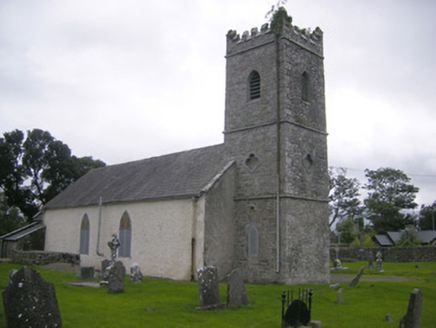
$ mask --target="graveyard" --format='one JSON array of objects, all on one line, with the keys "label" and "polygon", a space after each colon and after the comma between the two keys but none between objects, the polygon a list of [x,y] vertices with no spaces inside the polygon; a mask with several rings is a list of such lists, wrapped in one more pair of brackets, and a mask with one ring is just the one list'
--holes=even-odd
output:
[{"label": "graveyard", "polygon": [[[322,328],[383,327],[399,327],[400,320],[406,315],[410,295],[415,288],[422,292],[423,302],[421,317],[421,327],[435,327],[436,319],[436,262],[408,263],[383,263],[383,272],[367,269],[368,262],[351,262],[346,264],[348,270],[332,270],[330,284],[289,286],[277,284],[265,285],[245,285],[249,300],[248,304],[237,307],[220,307],[214,310],[199,310],[199,288],[197,282],[177,281],[144,277],[141,283],[131,283],[128,274],[125,275],[124,290],[118,293],[108,293],[107,286],[98,287],[98,279],[94,279],[94,287],[79,287],[70,283],[80,283],[77,273],[67,273],[39,267],[34,267],[43,279],[54,286],[63,327],[281,327],[281,303],[283,291],[303,289],[311,289],[313,293],[311,319],[322,323]],[[10,270],[20,270],[22,265],[10,263],[0,263],[0,287],[4,292],[8,286]],[[219,296],[222,304],[226,304],[227,296],[227,281],[219,283]],[[5,311],[2,303],[0,307],[0,326],[5,326]],[[353,288],[349,283],[356,277],[362,267],[366,269]],[[338,291],[334,285],[341,290],[340,301]]]}]

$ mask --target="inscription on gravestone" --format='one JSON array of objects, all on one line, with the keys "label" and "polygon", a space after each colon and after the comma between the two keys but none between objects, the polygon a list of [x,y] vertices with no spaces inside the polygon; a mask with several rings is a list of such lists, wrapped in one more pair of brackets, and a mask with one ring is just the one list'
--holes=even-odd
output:
[{"label": "inscription on gravestone", "polygon": [[10,285],[2,292],[6,321],[6,326],[10,328],[33,327],[62,327],[62,323],[55,291],[53,284],[49,283],[42,279],[37,271],[25,266],[10,277]]}]

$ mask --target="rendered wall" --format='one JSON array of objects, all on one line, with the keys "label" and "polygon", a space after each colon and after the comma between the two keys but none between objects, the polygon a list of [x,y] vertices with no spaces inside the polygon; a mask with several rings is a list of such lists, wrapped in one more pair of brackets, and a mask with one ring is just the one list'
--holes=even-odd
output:
[{"label": "rendered wall", "polygon": [[[203,211],[194,207],[202,204],[193,205],[192,199],[153,202],[131,203],[112,205],[102,205],[102,219],[99,250],[105,256],[97,256],[97,249],[99,207],[76,208],[46,211],[43,222],[47,225],[45,251],[79,253],[80,233],[80,226],[83,216],[87,213],[90,223],[90,250],[89,255],[81,255],[81,266],[100,266],[101,261],[109,257],[110,253],[107,243],[113,233],[118,233],[120,221],[123,214],[126,210],[131,220],[132,234],[131,258],[117,258],[122,261],[128,270],[133,263],[138,263],[143,274],[148,276],[169,278],[179,280],[191,280],[192,260],[191,239],[203,240],[201,227],[195,231],[193,221],[196,215],[198,220],[201,220]],[[200,250],[196,255],[199,262],[203,254]]]}]

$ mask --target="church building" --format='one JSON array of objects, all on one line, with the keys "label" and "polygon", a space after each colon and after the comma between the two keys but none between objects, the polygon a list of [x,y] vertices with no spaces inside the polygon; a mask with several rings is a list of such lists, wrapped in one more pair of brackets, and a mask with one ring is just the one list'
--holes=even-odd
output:
[{"label": "church building", "polygon": [[113,233],[117,234],[120,241],[118,257],[128,269],[135,262],[146,276],[185,280],[196,279],[196,271],[203,266],[216,266],[221,280],[235,268],[239,268],[248,283],[327,283],[329,278],[328,174],[323,55],[323,33],[318,27],[313,31],[298,28],[281,8],[270,23],[239,35],[235,30],[227,33],[225,123],[223,144],[166,155],[92,170],[43,207],[43,222],[46,228],[45,251],[80,253],[81,266],[98,266],[111,254],[107,244]]}]

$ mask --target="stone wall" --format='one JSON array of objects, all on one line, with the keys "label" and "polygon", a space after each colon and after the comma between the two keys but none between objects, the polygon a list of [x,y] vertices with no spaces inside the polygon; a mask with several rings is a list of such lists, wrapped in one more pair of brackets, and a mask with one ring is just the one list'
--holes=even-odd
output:
[{"label": "stone wall", "polygon": [[14,263],[29,265],[44,265],[54,263],[68,263],[76,265],[80,264],[80,259],[79,254],[66,253],[56,252],[34,251],[11,251],[11,257]]},{"label": "stone wall", "polygon": [[[375,261],[375,255],[380,251],[383,255],[382,259],[386,262],[431,262],[436,261],[436,247],[430,246],[426,246],[424,247],[388,247],[384,248],[380,247],[366,248],[364,254],[368,254],[369,250],[373,252]],[[339,259],[343,262],[351,261],[366,260],[366,258],[362,258],[362,255],[359,255],[359,248],[353,247],[339,247]],[[330,259],[333,260],[336,258],[336,249],[332,246],[330,249]]]}]

